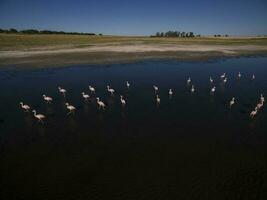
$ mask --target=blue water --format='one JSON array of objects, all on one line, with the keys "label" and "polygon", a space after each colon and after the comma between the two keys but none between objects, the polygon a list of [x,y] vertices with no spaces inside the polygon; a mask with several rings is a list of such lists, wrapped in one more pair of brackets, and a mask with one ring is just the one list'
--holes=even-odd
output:
[{"label": "blue water", "polygon": [[[261,93],[267,97],[267,57],[214,60],[207,62],[181,62],[173,60],[147,61],[128,64],[76,66],[53,69],[28,69],[0,68],[0,154],[2,180],[0,184],[2,199],[165,199],[267,199],[267,148],[267,119],[266,104],[252,120],[248,114],[255,108]],[[22,101],[46,116],[44,124],[38,123],[31,113],[24,113],[18,104]],[[96,88],[96,95],[92,95],[89,102],[84,102],[81,96],[82,91],[89,93],[88,88],[89,84]],[[107,107],[106,111],[98,111],[94,97],[98,97],[106,103]],[[78,108],[75,116],[67,115],[66,101]],[[186,81],[190,75],[197,92],[192,94]],[[153,86],[158,85],[161,103],[157,106]],[[211,85],[208,80],[212,75],[216,89],[215,95],[210,95]],[[44,102],[42,98],[43,94],[53,97],[54,101],[51,105]],[[114,97],[110,96],[105,88],[108,84],[117,91]],[[59,85],[67,89],[66,98],[59,94],[57,89]],[[119,93],[124,96],[127,103],[125,109],[120,106]],[[219,77],[225,72],[229,81],[224,85]],[[232,97],[237,98],[234,106],[229,110],[229,103]],[[168,92],[172,87],[174,94],[170,100]],[[236,79],[239,71],[243,74],[241,80]],[[125,83],[128,79],[131,85],[128,91]],[[252,73],[257,77],[251,82]]]}]

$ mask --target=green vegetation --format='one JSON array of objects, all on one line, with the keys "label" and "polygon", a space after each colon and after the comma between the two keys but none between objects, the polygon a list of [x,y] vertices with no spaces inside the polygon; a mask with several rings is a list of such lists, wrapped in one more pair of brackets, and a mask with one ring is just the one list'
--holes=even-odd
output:
[{"label": "green vegetation", "polygon": [[[156,35],[152,35],[151,37],[183,37],[181,38],[188,37],[195,37],[194,33],[192,32],[187,32],[173,31],[169,31],[167,32],[157,32]],[[197,37],[200,37],[200,35],[197,35]]]},{"label": "green vegetation", "polygon": [[[13,28],[9,29],[0,29],[0,33],[5,33],[10,34],[14,33],[31,34],[60,34],[77,35],[97,35],[94,33],[90,33],[74,32],[70,32],[58,31],[44,30],[28,29],[19,31]],[[101,34],[100,34],[98,35],[103,35]]]}]

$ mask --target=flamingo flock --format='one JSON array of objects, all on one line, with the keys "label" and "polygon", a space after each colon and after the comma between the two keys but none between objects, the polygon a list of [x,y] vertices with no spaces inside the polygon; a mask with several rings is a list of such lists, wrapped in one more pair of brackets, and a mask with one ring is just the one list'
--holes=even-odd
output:
[{"label": "flamingo flock", "polygon": [[[265,100],[263,94],[260,94],[260,97],[258,102],[255,107],[255,109],[250,112],[249,116],[253,119],[262,108],[264,104]],[[90,95],[84,92],[81,93],[82,97],[83,98],[86,103],[90,100],[91,96],[96,94],[96,89],[90,85],[89,86]],[[66,109],[70,112],[67,112],[67,115],[71,115],[70,114],[74,115],[76,111],[76,107],[67,102],[65,103]],[[155,85],[153,85],[153,87],[155,95],[155,100],[157,105],[159,105],[161,101],[159,93],[159,87]],[[33,116],[38,120],[36,121],[43,123],[43,122],[46,117],[45,115],[41,114],[37,114],[36,110],[34,109],[31,111],[33,112]],[[99,110],[105,110],[106,108],[106,104],[98,97],[95,98],[97,106]],[[190,87],[190,92],[195,94],[196,90],[195,86],[192,82],[192,79],[189,77],[186,82],[189,87]],[[214,84],[214,80],[210,75],[209,80],[209,81],[211,85],[210,93],[214,96],[216,90],[216,86]],[[19,103],[21,108],[24,112],[29,112],[32,108],[28,105],[22,102]],[[53,102],[53,98],[48,96],[44,94],[43,96],[42,94],[43,99],[47,104],[51,104]],[[115,97],[115,89],[111,88],[110,85],[107,85],[106,88],[111,97]],[[59,93],[63,95],[64,99],[66,96],[67,90],[60,86],[58,88]],[[126,107],[126,100],[123,95],[120,95],[120,102],[122,107]],[[221,81],[225,84],[227,82],[227,78],[226,73],[223,73],[220,77]],[[235,105],[236,101],[235,96],[234,98],[233,96],[228,105],[229,105],[230,109]],[[174,93],[172,89],[169,89],[168,93],[170,98],[171,100],[171,98]],[[126,83],[126,87],[129,91],[130,87],[130,84],[127,80]],[[242,76],[240,72],[238,72],[237,77],[237,79],[241,79]],[[251,80],[255,80],[255,76],[253,73]]]}]

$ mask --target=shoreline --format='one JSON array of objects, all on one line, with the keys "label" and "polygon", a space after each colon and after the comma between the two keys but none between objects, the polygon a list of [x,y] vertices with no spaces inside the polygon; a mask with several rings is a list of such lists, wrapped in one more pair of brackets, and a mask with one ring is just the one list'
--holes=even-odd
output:
[{"label": "shoreline", "polygon": [[60,47],[52,46],[49,48],[34,48],[23,50],[18,50],[0,51],[0,67],[5,67],[12,66],[26,68],[42,68],[61,67],[75,65],[98,64],[105,64],[128,63],[151,59],[174,59],[184,61],[203,61],[211,59],[224,57],[227,58],[246,56],[267,56],[267,46],[263,45],[198,45],[194,44],[186,45],[162,44],[142,44],[120,45],[109,45],[105,44],[103,45],[95,45],[84,47]]}]

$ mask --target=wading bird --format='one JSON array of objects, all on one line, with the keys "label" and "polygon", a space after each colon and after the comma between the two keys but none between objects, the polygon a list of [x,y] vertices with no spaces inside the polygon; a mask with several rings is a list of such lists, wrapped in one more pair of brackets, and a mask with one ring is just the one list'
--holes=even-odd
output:
[{"label": "wading bird", "polygon": [[238,75],[238,79],[242,78],[241,77],[241,73],[239,71]]},{"label": "wading bird", "polygon": [[226,77],[223,81],[225,84],[227,82],[227,78]]},{"label": "wading bird", "polygon": [[253,117],[257,114],[258,108],[256,106],[255,110],[251,111],[250,116],[251,118],[255,118]]},{"label": "wading bird", "polygon": [[169,96],[172,96],[173,94],[173,93],[172,89],[169,89]]},{"label": "wading bird", "polygon": [[66,106],[69,111],[70,112],[66,114],[70,115],[68,114],[73,114],[74,116],[76,108],[68,103],[65,103]]},{"label": "wading bird", "polygon": [[191,82],[191,78],[189,77],[187,81],[187,84],[190,84]]},{"label": "wading bird", "polygon": [[80,93],[82,94],[82,96],[85,100],[86,101],[91,97],[89,95],[84,93],[85,92]]},{"label": "wading bird", "polygon": [[100,100],[98,96],[97,98],[96,98],[99,109],[103,108],[102,109],[104,110],[105,108],[105,104],[101,101]]},{"label": "wading bird", "polygon": [[126,83],[127,89],[131,88],[130,87],[130,84],[127,80]]},{"label": "wading bird", "polygon": [[213,83],[213,80],[211,76],[210,79],[210,83]]},{"label": "wading bird", "polygon": [[157,104],[160,104],[160,100],[159,95],[156,95],[156,100]]},{"label": "wading bird", "polygon": [[259,102],[257,105],[257,109],[260,110],[263,105],[263,102]]},{"label": "wading bird", "polygon": [[123,107],[127,104],[126,103],[125,98],[124,100],[122,95],[120,95],[120,100]]},{"label": "wading bird", "polygon": [[95,93],[95,88],[90,85],[89,86],[89,90],[92,92],[90,93]]},{"label": "wading bird", "polygon": [[234,105],[235,101],[235,100],[234,96],[230,102],[230,108]]},{"label": "wading bird", "polygon": [[159,89],[157,86],[153,85],[153,86],[155,93],[157,93]]},{"label": "wading bird", "polygon": [[114,89],[110,88],[109,84],[108,86],[107,84],[107,89],[110,94],[113,95],[114,95],[115,91]]},{"label": "wading bird", "polygon": [[193,93],[195,92],[195,88],[194,85],[192,85],[191,90],[192,94]]},{"label": "wading bird", "polygon": [[255,80],[255,75],[253,74],[252,76],[252,80]]},{"label": "wading bird", "polygon": [[54,99],[48,96],[44,95],[43,94],[43,98],[47,103],[51,103],[53,100]]},{"label": "wading bird", "polygon": [[260,100],[263,104],[264,103],[265,99],[262,93],[260,99]]},{"label": "wading bird", "polygon": [[213,95],[216,89],[215,85],[214,87],[212,87],[211,92]]},{"label": "wading bird", "polygon": [[20,102],[20,104],[21,108],[25,111],[23,112],[28,112],[30,110],[30,106],[29,106],[25,104],[22,103],[24,102]]},{"label": "wading bird", "polygon": [[226,74],[224,73],[219,77],[222,79],[224,79],[226,76]]},{"label": "wading bird", "polygon": [[63,88],[62,88],[59,86],[58,88],[59,92],[63,94],[64,98],[67,91]]},{"label": "wading bird", "polygon": [[36,110],[31,111],[34,113],[34,117],[39,121],[37,122],[42,122],[43,124],[43,119],[45,119],[45,116],[42,114],[36,114]]}]

